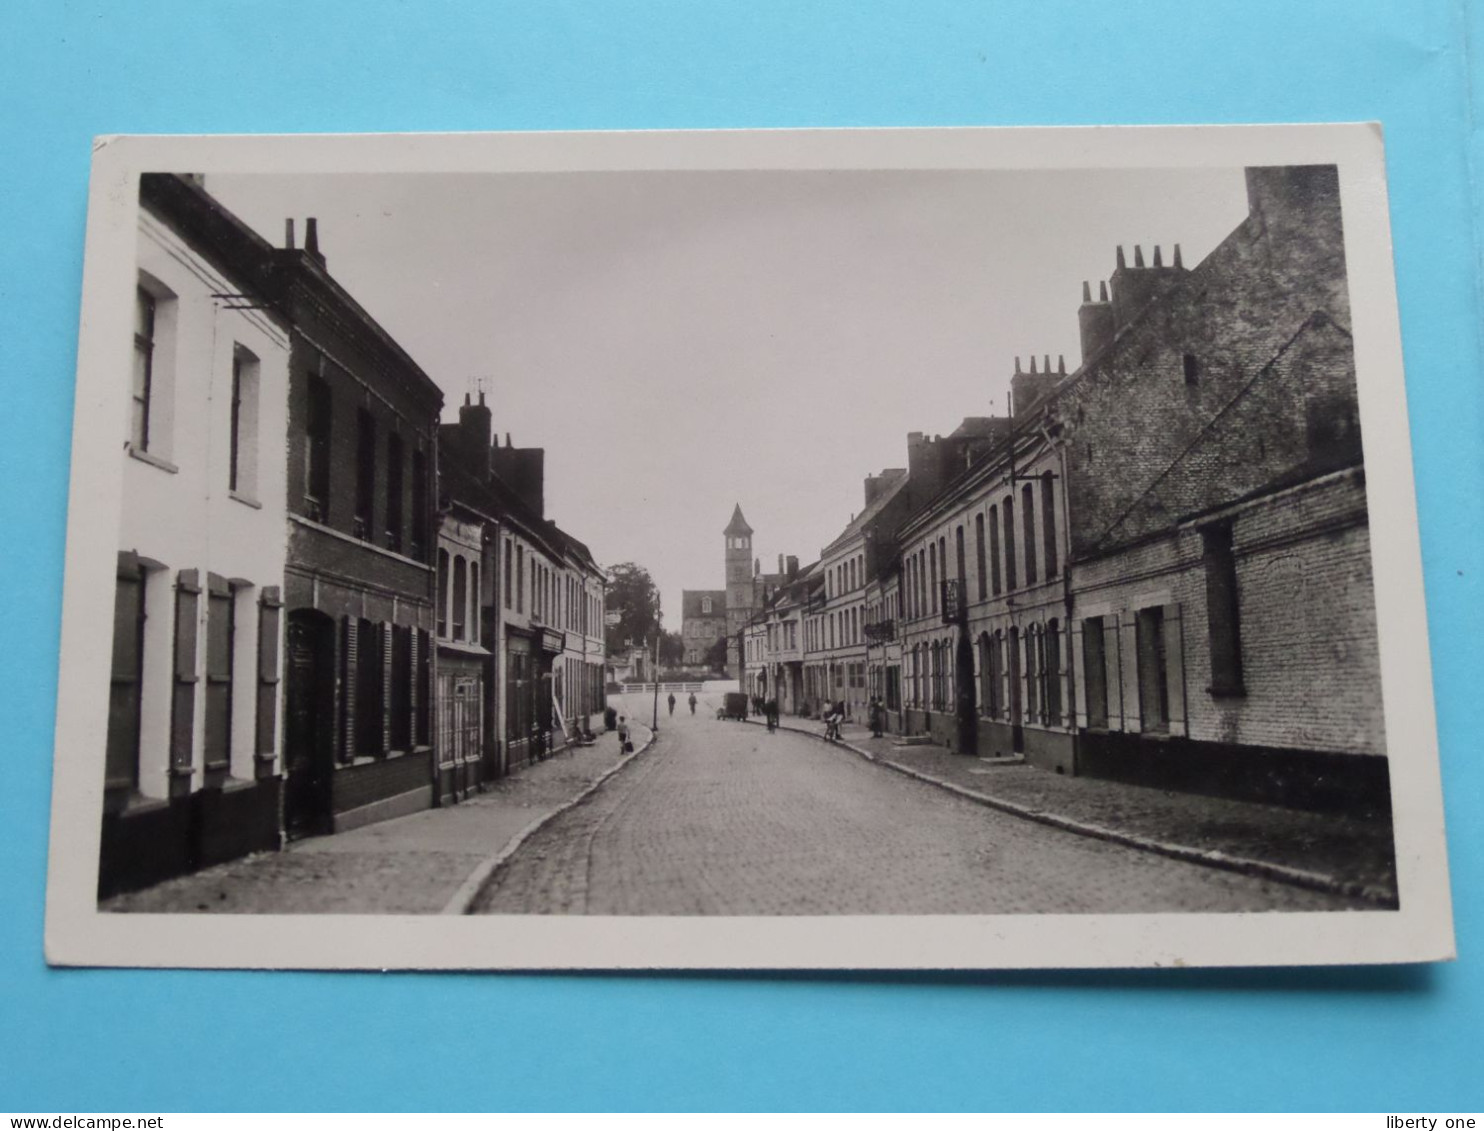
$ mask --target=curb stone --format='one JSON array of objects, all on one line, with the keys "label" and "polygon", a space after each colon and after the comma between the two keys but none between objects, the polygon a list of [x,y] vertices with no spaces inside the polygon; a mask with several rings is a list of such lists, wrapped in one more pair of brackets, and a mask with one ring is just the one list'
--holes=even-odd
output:
[{"label": "curb stone", "polygon": [[[845,748],[865,760],[1007,814],[1084,836],[1119,844],[1194,864],[1271,880],[1324,893],[1359,899],[1386,909],[1397,907],[1396,894],[1373,885],[1344,880],[1325,874],[1213,850],[1205,850],[1153,839],[1072,819],[1000,799],[881,758],[867,750],[842,739],[827,744]],[[826,742],[822,734],[780,722],[779,727]],[[753,725],[765,725],[758,721],[747,719]]]},{"label": "curb stone", "polygon": [[534,820],[519,832],[497,852],[478,865],[463,882],[439,913],[445,915],[468,915],[472,906],[493,874],[511,858],[527,840],[553,819],[580,804],[599,789],[608,780],[648,750],[656,741],[656,733],[651,730],[648,739],[632,753],[623,757],[575,796]]}]

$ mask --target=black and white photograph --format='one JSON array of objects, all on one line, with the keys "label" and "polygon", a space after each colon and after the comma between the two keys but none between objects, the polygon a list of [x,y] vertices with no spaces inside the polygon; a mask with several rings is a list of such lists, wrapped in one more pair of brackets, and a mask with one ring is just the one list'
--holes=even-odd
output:
[{"label": "black and white photograph", "polygon": [[58,964],[310,967],[973,967],[1317,964],[1432,960],[1452,956],[1443,823],[1381,141],[1373,126],[101,139],[95,152],[77,390],[48,906],[48,957]]}]

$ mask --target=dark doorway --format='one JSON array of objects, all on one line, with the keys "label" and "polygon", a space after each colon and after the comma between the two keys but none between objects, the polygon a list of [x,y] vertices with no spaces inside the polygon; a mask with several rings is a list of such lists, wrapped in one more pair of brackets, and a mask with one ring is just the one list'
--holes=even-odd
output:
[{"label": "dark doorway", "polygon": [[291,611],[286,628],[286,670],[287,679],[284,744],[287,777],[285,785],[285,828],[290,839],[331,832],[331,788],[333,756],[335,690],[334,681],[334,622],[326,615],[310,610]]}]

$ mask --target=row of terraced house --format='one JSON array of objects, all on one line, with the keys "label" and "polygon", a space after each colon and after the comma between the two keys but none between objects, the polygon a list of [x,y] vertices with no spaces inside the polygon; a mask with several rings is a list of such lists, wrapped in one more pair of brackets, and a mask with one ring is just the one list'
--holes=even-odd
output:
[{"label": "row of terraced house", "polygon": [[[292,220],[277,248],[212,198],[199,177],[153,174],[141,177],[133,306],[131,391],[121,453],[122,508],[117,563],[99,880],[100,894],[136,887],[308,835],[328,834],[460,799],[567,739],[603,708],[603,572],[584,545],[544,515],[544,451],[496,441],[484,395],[460,408],[458,424],[440,424],[443,391],[329,272],[313,218],[296,248]],[[120,371],[131,349],[120,324]]]},{"label": "row of terraced house", "polygon": [[817,716],[821,704],[842,701],[857,722],[879,696],[892,734],[923,737],[965,754],[1022,759],[1050,773],[1082,774],[1290,805],[1385,811],[1389,795],[1367,507],[1337,174],[1331,166],[1247,169],[1248,215],[1201,263],[1187,269],[1179,254],[1116,254],[1116,268],[1096,293],[1084,282],[1080,311],[1081,366],[1015,361],[1009,416],[968,418],[949,436],[908,436],[908,466],[866,479],[863,511],[748,624],[745,679],[751,693],[776,696],[783,712]]}]

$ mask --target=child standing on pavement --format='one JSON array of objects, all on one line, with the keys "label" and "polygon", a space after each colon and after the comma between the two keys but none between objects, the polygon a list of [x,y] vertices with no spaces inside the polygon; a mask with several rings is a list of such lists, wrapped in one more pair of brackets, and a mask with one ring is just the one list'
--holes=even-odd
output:
[{"label": "child standing on pavement", "polygon": [[621,715],[618,721],[618,735],[621,753],[631,753],[633,749],[628,725],[626,721],[626,717]]}]

